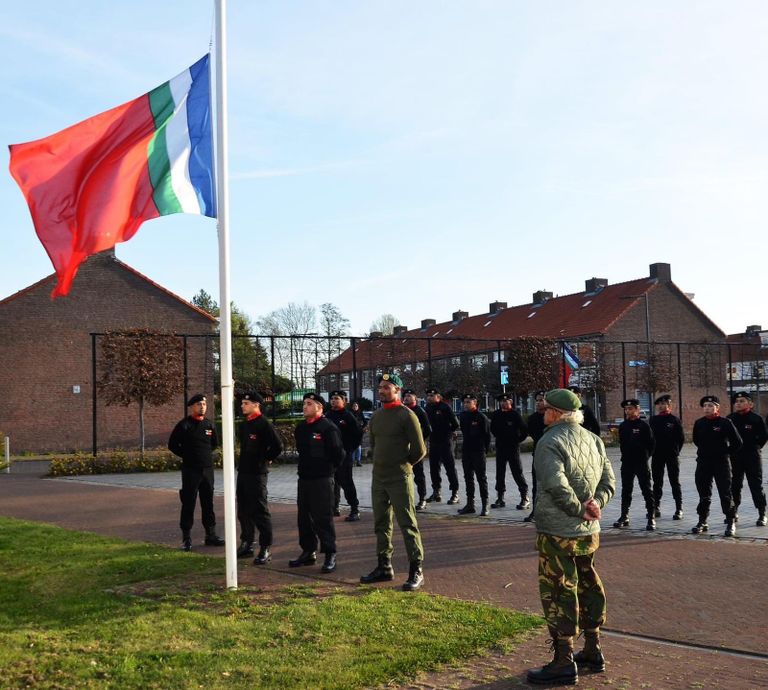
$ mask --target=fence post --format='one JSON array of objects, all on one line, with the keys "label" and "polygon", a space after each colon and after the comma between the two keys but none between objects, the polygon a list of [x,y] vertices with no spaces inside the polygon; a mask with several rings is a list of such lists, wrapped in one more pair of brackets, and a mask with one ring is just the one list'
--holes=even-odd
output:
[{"label": "fence post", "polygon": [[186,417],[187,411],[186,401],[189,399],[188,383],[189,379],[188,374],[188,342],[187,335],[183,335],[183,379],[184,393],[183,398],[184,409],[182,414],[182,418]]},{"label": "fence post", "polygon": [[10,473],[10,440],[7,434],[4,438],[4,453],[6,466],[5,473]]},{"label": "fence post", "polygon": [[427,367],[428,387],[431,388],[433,384],[432,373],[432,352],[431,339],[427,338]]},{"label": "fence post", "polygon": [[683,422],[683,394],[682,379],[681,356],[681,351],[680,342],[676,343],[677,357],[677,368],[678,390],[678,394],[680,418],[681,425]]},{"label": "fence post", "polygon": [[356,337],[350,337],[350,345],[352,353],[352,376],[351,385],[352,393],[349,399],[353,400],[359,397],[358,388],[358,378],[356,356]]},{"label": "fence post", "polygon": [[621,343],[622,369],[622,381],[623,399],[627,399],[626,378],[626,361],[625,344],[623,340]]},{"label": "fence post", "polygon": [[[274,424],[276,418],[277,398],[277,394],[275,389],[276,385],[275,358],[275,336],[270,334],[271,368],[271,385],[273,397],[272,412],[272,420]],[[292,412],[292,405],[288,410]]]},{"label": "fence post", "polygon": [[97,385],[96,346],[96,340],[97,334],[91,333],[92,375],[92,452],[94,459],[97,455]]}]

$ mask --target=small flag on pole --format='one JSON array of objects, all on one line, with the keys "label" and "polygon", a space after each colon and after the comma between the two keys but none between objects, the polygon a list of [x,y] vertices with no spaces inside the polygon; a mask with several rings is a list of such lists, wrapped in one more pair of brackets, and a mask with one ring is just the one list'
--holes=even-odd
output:
[{"label": "small flag on pole", "polygon": [[79,266],[87,257],[131,238],[144,221],[163,215],[185,213],[217,217],[212,140],[209,55],[205,55],[187,70],[141,97],[81,122],[43,139],[11,146],[10,171],[26,198],[37,234],[52,262],[58,278],[52,297],[67,295]]}]

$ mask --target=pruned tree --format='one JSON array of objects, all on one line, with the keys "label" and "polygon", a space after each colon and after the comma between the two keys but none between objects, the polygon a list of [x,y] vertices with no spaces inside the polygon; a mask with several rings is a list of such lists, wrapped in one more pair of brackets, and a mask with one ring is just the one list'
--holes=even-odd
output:
[{"label": "pruned tree", "polygon": [[622,379],[621,368],[622,364],[619,344],[609,342],[597,341],[593,343],[579,343],[578,352],[581,362],[581,366],[579,370],[579,384],[584,391],[603,394],[618,388]]},{"label": "pruned tree", "polygon": [[509,366],[509,385],[512,390],[522,395],[526,395],[530,392],[539,389],[551,388],[557,380],[561,359],[559,343],[552,338],[531,337],[525,336],[508,343],[507,362]]},{"label": "pruned tree", "polygon": [[101,363],[102,375],[96,384],[107,405],[128,406],[137,402],[139,409],[139,434],[141,454],[144,457],[145,443],[144,409],[146,405],[161,406],[171,401],[173,397],[184,391],[183,348],[180,338],[168,333],[161,333],[144,329],[133,329],[106,333],[101,340]]}]

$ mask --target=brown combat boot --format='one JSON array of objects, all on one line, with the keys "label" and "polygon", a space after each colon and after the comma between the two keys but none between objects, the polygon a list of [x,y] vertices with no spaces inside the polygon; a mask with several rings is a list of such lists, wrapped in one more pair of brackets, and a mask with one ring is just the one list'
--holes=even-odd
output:
[{"label": "brown combat boot", "polygon": [[593,673],[605,672],[605,660],[600,646],[599,637],[599,629],[584,630],[585,642],[584,649],[574,655],[574,660],[579,667]]},{"label": "brown combat boot", "polygon": [[539,669],[532,669],[527,672],[527,681],[533,684],[562,685],[575,685],[578,681],[578,672],[573,653],[573,636],[559,636],[551,641],[554,652],[554,657],[552,661]]}]

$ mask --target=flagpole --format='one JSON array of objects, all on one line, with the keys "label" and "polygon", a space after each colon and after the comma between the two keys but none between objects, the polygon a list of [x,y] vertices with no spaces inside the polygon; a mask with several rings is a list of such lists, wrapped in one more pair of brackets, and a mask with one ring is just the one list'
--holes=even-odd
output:
[{"label": "flagpole", "polygon": [[216,68],[215,89],[217,211],[219,244],[220,316],[220,359],[224,498],[226,585],[228,589],[236,589],[238,585],[237,573],[234,448],[234,423],[233,416],[234,400],[232,363],[231,310],[229,267],[230,250],[229,246],[228,150],[227,125],[226,0],[215,0],[215,60]]}]

